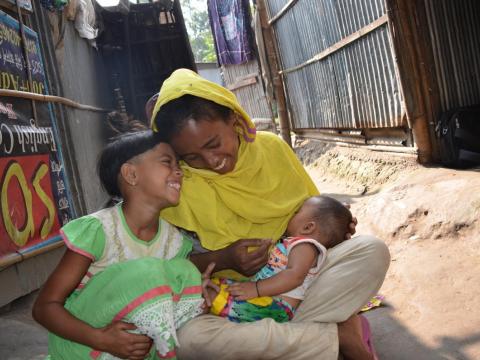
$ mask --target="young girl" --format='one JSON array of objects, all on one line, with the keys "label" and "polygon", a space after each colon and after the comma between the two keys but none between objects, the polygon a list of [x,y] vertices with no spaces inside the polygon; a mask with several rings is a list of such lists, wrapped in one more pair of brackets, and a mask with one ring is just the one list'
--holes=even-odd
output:
[{"label": "young girl", "polygon": [[327,256],[327,250],[343,242],[345,233],[352,220],[352,216],[349,210],[335,199],[325,196],[315,196],[306,200],[301,207],[289,221],[286,232],[287,238],[282,239],[273,249],[266,265],[253,277],[253,281],[239,282],[234,282],[227,279],[213,279],[220,286],[221,290],[212,303],[211,312],[235,322],[248,322],[260,320],[264,318],[272,318],[278,322],[285,322],[291,320],[297,307],[305,297],[305,293],[318,274]]},{"label": "young girl", "polygon": [[[62,232],[67,251],[41,291],[33,309],[33,317],[51,332],[49,336],[49,354],[51,359],[111,359],[116,358],[143,359],[174,358],[177,343],[176,330],[187,321],[203,312],[202,286],[206,288],[208,279],[202,284],[201,274],[187,258],[192,248],[191,241],[173,226],[158,217],[160,210],[178,204],[183,174],[179,168],[175,154],[168,144],[159,142],[158,137],[149,130],[122,135],[106,146],[101,155],[98,166],[99,175],[104,188],[110,195],[123,198],[120,204],[74,220],[63,227]],[[213,263],[204,274],[209,278]]]}]

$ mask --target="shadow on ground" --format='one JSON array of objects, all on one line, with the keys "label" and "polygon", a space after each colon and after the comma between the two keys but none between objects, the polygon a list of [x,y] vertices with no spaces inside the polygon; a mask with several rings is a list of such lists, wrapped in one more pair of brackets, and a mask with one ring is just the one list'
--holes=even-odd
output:
[{"label": "shadow on ground", "polygon": [[389,306],[385,306],[366,313],[365,316],[369,319],[374,337],[374,342],[378,355],[379,359],[388,360],[476,360],[466,354],[467,347],[480,342],[480,332],[467,337],[443,337],[438,339],[438,346],[431,347],[421,342],[418,337],[396,319],[392,316],[394,309]]}]

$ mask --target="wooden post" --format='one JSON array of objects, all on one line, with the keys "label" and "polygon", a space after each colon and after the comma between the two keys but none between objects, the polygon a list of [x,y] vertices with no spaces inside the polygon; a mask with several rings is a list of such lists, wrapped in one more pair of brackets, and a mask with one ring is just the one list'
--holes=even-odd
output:
[{"label": "wooden post", "polygon": [[259,12],[262,31],[264,39],[266,53],[271,69],[273,86],[277,101],[277,109],[279,118],[281,138],[291,146],[290,128],[283,81],[279,72],[279,63],[275,45],[275,40],[272,27],[269,24],[268,16],[265,5],[265,0],[257,0],[257,11]]},{"label": "wooden post", "polygon": [[418,149],[418,161],[421,163],[427,163],[432,161],[432,145],[429,130],[429,117],[426,112],[425,97],[429,95],[423,93],[422,83],[425,79],[422,73],[418,51],[416,43],[419,39],[414,22],[415,18],[411,11],[412,7],[408,0],[386,0],[387,12],[389,19],[389,26],[394,52],[394,57],[403,94],[403,101],[406,113],[408,123],[413,132],[414,141]]},{"label": "wooden post", "polygon": [[416,26],[416,30],[414,33],[415,39],[414,43],[417,49],[419,70],[421,77],[421,83],[425,108],[425,115],[430,136],[432,151],[432,161],[440,161],[439,156],[437,140],[435,134],[435,127],[442,110],[440,95],[440,91],[436,75],[435,68],[434,52],[433,52],[429,29],[428,20],[425,7],[425,1],[415,1],[410,5],[410,13],[412,16],[412,21]]}]

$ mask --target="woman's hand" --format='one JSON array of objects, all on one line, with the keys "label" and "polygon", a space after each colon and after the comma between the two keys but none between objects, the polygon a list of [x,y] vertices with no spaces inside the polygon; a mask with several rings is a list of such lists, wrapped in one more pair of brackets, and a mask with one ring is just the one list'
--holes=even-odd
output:
[{"label": "woman's hand", "polygon": [[352,217],[352,221],[349,225],[349,232],[345,234],[345,240],[347,240],[349,239],[355,234],[356,230],[356,226],[358,223],[357,219],[356,217]]},{"label": "woman's hand", "polygon": [[213,283],[210,279],[214,268],[216,264],[212,262],[208,266],[206,270],[202,274],[202,295],[205,300],[205,303],[207,308],[211,307],[212,302],[216,295],[220,290],[219,286]]},{"label": "woman's hand", "polygon": [[[356,230],[356,226],[358,223],[358,221],[356,217],[352,217],[352,221],[349,225],[349,233],[348,231],[345,235],[345,240],[347,240],[349,239],[355,234]],[[351,205],[347,203],[344,203],[344,206],[350,209]]]},{"label": "woman's hand", "polygon": [[118,321],[119,322],[114,322],[100,329],[98,329],[100,332],[98,337],[99,345],[97,350],[109,353],[115,356],[123,359],[136,360],[143,360],[148,354],[153,342],[149,337],[145,335],[128,333],[128,330],[134,330],[137,328],[134,324]]},{"label": "woman's hand", "polygon": [[[250,276],[254,274],[259,270],[267,263],[269,254],[268,252],[269,248],[272,244],[272,239],[241,239],[225,248],[224,250],[227,257],[228,267],[246,276]],[[248,247],[258,247],[254,250],[249,252]]]},{"label": "woman's hand", "polygon": [[246,300],[258,297],[257,288],[256,283],[248,281],[246,282],[239,282],[229,285],[227,289],[234,298],[234,299],[239,301]]}]

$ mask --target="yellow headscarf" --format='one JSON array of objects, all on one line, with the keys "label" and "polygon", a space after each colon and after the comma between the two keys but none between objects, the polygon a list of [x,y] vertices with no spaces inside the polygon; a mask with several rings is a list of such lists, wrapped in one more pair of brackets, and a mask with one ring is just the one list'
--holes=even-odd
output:
[{"label": "yellow headscarf", "polygon": [[158,131],[154,120],[159,111],[162,106],[171,101],[185,95],[191,95],[212,101],[231,109],[238,114],[239,114],[242,120],[241,126],[242,134],[245,140],[250,142],[255,140],[256,128],[249,116],[240,105],[237,100],[235,95],[227,89],[215,83],[209,81],[201,77],[196,73],[188,69],[178,69],[172,73],[170,77],[165,80],[160,90],[159,95],[154,107],[151,118],[151,127],[154,132]]},{"label": "yellow headscarf", "polygon": [[[221,249],[242,238],[267,238],[278,240],[284,232],[290,218],[306,198],[319,193],[303,167],[290,147],[276,135],[259,131],[256,137],[247,137],[253,133],[248,131],[241,138],[237,163],[233,171],[222,175],[209,170],[191,168],[185,163],[181,161],[184,177],[179,206],[162,210],[161,216],[169,222],[198,234],[203,247],[212,250]],[[246,129],[252,129],[253,124],[232,93],[226,89],[202,78],[188,70],[182,69],[176,71],[164,82],[152,115],[152,128],[156,131],[153,121],[161,106],[172,100],[188,94],[211,100],[228,107],[244,117]]]}]

